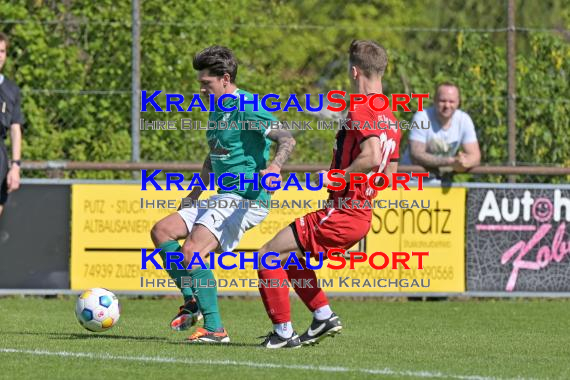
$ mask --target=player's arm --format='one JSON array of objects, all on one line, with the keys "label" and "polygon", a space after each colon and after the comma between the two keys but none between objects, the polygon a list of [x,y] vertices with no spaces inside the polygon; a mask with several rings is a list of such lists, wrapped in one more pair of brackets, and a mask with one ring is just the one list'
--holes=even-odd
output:
[{"label": "player's arm", "polygon": [[[278,179],[267,179],[266,183],[268,184],[276,180],[281,180],[281,170],[285,163],[288,159],[294,149],[296,142],[293,136],[289,130],[284,129],[282,123],[278,123],[279,128],[274,128],[268,129],[262,128],[254,130],[257,133],[262,133],[264,137],[276,143],[277,145],[275,156],[272,162],[265,168],[259,171],[262,177],[268,173],[274,173],[278,175]],[[244,111],[243,118],[251,123],[271,122],[273,123],[278,121],[272,114],[264,110],[254,111],[252,104],[247,104]]]},{"label": "player's arm", "polygon": [[296,144],[296,141],[290,131],[280,128],[278,129],[271,129],[267,134],[267,138],[277,143],[277,147],[274,159],[268,167],[260,172],[261,176],[262,176],[270,172],[275,173],[280,175],[281,169],[293,151]]},{"label": "player's arm", "polygon": [[443,166],[452,166],[455,162],[455,157],[443,157],[437,156],[427,152],[426,144],[418,141],[410,140],[410,150],[412,161],[413,163],[424,167],[425,168],[437,168]]},{"label": "player's arm", "polygon": [[[379,138],[376,136],[375,136],[364,139],[360,144],[361,151],[360,153],[349,166],[344,169],[345,173],[344,178],[348,183],[350,180],[350,173],[368,173],[374,171],[375,168],[381,165],[382,159],[382,155],[379,142]],[[335,182],[328,179],[327,171],[319,171],[317,174],[323,173],[323,186],[325,187]],[[335,177],[343,177],[339,173],[332,176]]]},{"label": "player's arm", "polygon": [[479,144],[476,140],[475,142],[466,143],[462,144],[463,153],[462,151],[455,157],[454,170],[460,172],[465,171],[473,167],[480,165],[481,155]]},{"label": "player's arm", "polygon": [[16,86],[15,93],[15,105],[10,123],[10,135],[12,156],[11,154],[12,161],[10,164],[10,169],[6,177],[7,182],[8,192],[16,191],[20,186],[20,166],[13,161],[19,161],[21,157],[22,127],[24,124],[24,120],[21,108],[21,100],[20,91]]},{"label": "player's arm", "polygon": [[473,122],[470,116],[465,113],[462,121],[464,128],[461,144],[463,152],[458,153],[456,157],[455,156],[454,170],[458,172],[463,172],[468,170],[471,168],[480,165],[481,154]]},{"label": "player's arm", "polygon": [[355,159],[348,167],[344,169],[345,173],[345,178],[348,182],[350,178],[350,173],[368,173],[372,171],[381,164],[381,159],[382,161],[379,139],[376,135],[365,139],[360,145],[361,151],[359,155]]},{"label": "player's arm", "polygon": [[[389,162],[386,167],[386,168],[383,173],[387,176],[388,180],[388,186],[392,185],[391,184],[392,174],[397,172],[398,168],[398,162],[396,161],[392,162]],[[382,185],[379,183],[377,183],[377,185]]]},{"label": "player's arm", "polygon": [[12,161],[10,164],[10,169],[7,176],[7,180],[8,192],[16,191],[20,186],[20,164],[12,162],[15,161],[20,161],[21,157],[21,146],[22,136],[21,125],[17,123],[11,124],[10,132],[12,156]]},{"label": "player's arm", "polygon": [[267,137],[271,140],[277,143],[277,148],[276,153],[274,159],[270,165],[271,166],[281,169],[285,163],[288,159],[294,149],[296,142],[290,131],[283,129],[273,129],[268,132]]}]

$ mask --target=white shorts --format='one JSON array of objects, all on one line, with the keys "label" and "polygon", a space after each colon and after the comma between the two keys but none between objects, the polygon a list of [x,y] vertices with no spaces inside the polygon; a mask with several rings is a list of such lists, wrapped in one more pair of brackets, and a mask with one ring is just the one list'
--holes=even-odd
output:
[{"label": "white shorts", "polygon": [[183,219],[186,224],[188,231],[191,232],[194,225],[199,224],[205,226],[218,239],[220,251],[232,251],[239,243],[245,232],[262,222],[268,214],[269,210],[260,206],[253,208],[244,207],[244,208],[234,207],[229,207],[230,201],[235,200],[239,201],[245,199],[235,194],[216,194],[207,199],[218,202],[223,199],[227,201],[228,207],[219,208],[204,208],[190,207],[181,209],[178,213]]}]

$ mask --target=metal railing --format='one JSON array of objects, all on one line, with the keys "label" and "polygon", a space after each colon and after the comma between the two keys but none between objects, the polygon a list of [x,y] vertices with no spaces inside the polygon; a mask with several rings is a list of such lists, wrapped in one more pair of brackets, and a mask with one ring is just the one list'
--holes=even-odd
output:
[{"label": "metal railing", "polygon": [[[202,167],[202,163],[192,162],[90,162],[68,161],[26,161],[22,163],[22,169],[26,170],[41,171],[68,171],[77,170],[98,171],[102,170],[129,171],[146,169],[147,170],[182,171],[200,171]],[[522,175],[540,175],[553,176],[570,175],[570,167],[536,166],[515,166],[486,165],[473,168],[467,173],[472,174]],[[328,169],[328,164],[322,163],[315,164],[289,164],[284,166],[283,172],[311,172]],[[415,165],[400,165],[398,170],[401,172],[416,172],[427,171],[423,167]]]}]

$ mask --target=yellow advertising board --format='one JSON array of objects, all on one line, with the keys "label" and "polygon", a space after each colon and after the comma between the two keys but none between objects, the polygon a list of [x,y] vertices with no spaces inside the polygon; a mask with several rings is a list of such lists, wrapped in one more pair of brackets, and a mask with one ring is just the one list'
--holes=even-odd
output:
[{"label": "yellow advertising board", "polygon": [[[398,292],[464,292],[465,189],[455,188],[444,191],[438,188],[427,188],[423,191],[413,190],[384,191],[376,198],[383,201],[374,209],[371,230],[365,239],[351,250],[364,252],[369,256],[376,252],[383,252],[390,256],[392,252],[429,251],[429,256],[423,259],[424,270],[417,269],[417,258],[413,257],[408,262],[411,269],[392,269],[391,264],[382,270],[373,269],[368,263],[357,264],[354,269],[333,270],[327,267],[328,260],[317,272],[320,284],[326,291],[355,293]],[[141,249],[153,250],[149,232],[156,222],[175,211],[182,197],[187,195],[188,191],[140,191],[140,185],[98,184],[78,184],[72,186],[72,220],[71,287],[75,290],[98,287],[120,290],[161,292],[177,290],[173,284],[168,282],[169,277],[165,270],[141,269]],[[253,257],[253,253],[296,218],[319,208],[318,201],[327,198],[326,191],[290,191],[277,191],[273,199],[281,201],[306,201],[311,208],[289,207],[272,208],[265,221],[246,233],[235,252],[245,251],[246,257]],[[219,282],[219,292],[257,292],[257,273],[249,262],[243,270],[236,269],[226,270],[218,268],[213,271]],[[238,259],[227,257],[223,260],[225,265],[239,264]],[[404,201],[415,208],[400,208]],[[378,256],[374,262],[380,266],[384,260]],[[160,203],[171,208],[156,208]],[[214,193],[205,191],[203,198]]]},{"label": "yellow advertising board", "polygon": [[384,246],[397,247],[399,251],[408,252],[429,252],[428,256],[423,259],[423,270],[418,270],[418,260],[412,258],[409,262],[410,269],[399,268],[397,277],[405,283],[411,284],[414,279],[425,285],[429,279],[429,287],[410,288],[407,290],[401,287],[400,291],[429,292],[463,292],[465,288],[465,206],[466,188],[452,188],[444,189],[443,188],[425,188],[420,191],[414,188],[408,191],[400,190],[400,201],[407,201],[410,206],[414,200],[423,208],[406,208],[374,209],[371,229],[366,238],[366,249],[370,254],[376,250],[382,250]]},{"label": "yellow advertising board", "polygon": [[123,185],[107,184],[95,185],[73,184],[72,189],[72,206],[71,275],[71,287],[74,291],[95,287],[102,287],[114,290],[141,290],[139,278],[166,279],[170,277],[164,270],[141,270],[141,248],[151,249],[153,245],[150,236],[150,230],[155,223],[175,210],[161,209],[141,208],[141,196],[145,201],[171,199],[175,201],[187,195],[187,192],[166,192],[150,191],[141,192],[140,185]]}]

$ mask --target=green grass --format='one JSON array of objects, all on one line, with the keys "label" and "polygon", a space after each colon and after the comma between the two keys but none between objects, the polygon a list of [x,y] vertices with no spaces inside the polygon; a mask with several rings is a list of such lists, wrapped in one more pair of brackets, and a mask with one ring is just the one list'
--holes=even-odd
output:
[{"label": "green grass", "polygon": [[[416,378],[422,375],[439,378],[458,378],[462,375],[499,378],[570,378],[569,310],[570,302],[563,300],[538,300],[407,302],[334,299],[332,307],[342,318],[344,329],[340,336],[323,341],[320,345],[293,350],[266,350],[255,347],[261,340],[255,338],[268,332],[271,326],[259,299],[222,299],[220,305],[224,322],[232,340],[231,345],[219,346],[189,345],[180,343],[188,334],[169,330],[168,324],[180,301],[171,299],[129,299],[121,296],[122,315],[118,325],[108,332],[97,334],[86,331],[76,322],[74,314],[74,299],[16,298],[0,298],[0,378],[52,378],[129,379],[152,378],[201,379],[231,379],[348,378]],[[311,316],[297,299],[292,300],[293,325],[300,334],[310,323]],[[47,353],[85,353],[94,357],[47,355]],[[151,361],[140,357],[173,358],[173,362]],[[384,373],[367,373],[362,370],[385,370]],[[7,353],[6,348],[29,352]],[[206,364],[208,360],[233,362]],[[309,366],[294,368],[281,366]]]}]

